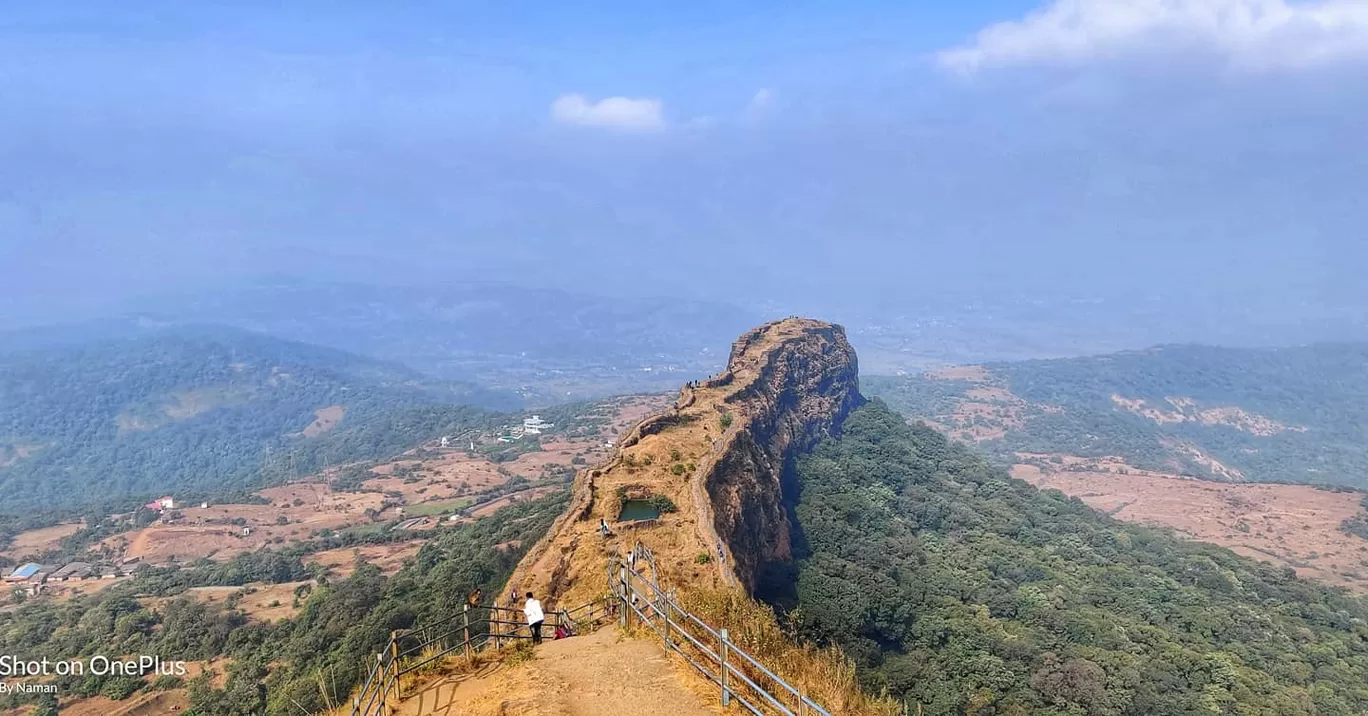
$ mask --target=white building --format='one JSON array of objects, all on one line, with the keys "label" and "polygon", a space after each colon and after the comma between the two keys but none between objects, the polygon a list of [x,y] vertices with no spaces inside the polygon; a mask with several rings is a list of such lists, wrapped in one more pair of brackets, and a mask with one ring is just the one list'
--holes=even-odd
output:
[{"label": "white building", "polygon": [[523,424],[523,429],[526,434],[540,434],[543,430],[547,430],[554,427],[554,424],[543,421],[539,415],[534,415],[529,418],[524,419]]}]

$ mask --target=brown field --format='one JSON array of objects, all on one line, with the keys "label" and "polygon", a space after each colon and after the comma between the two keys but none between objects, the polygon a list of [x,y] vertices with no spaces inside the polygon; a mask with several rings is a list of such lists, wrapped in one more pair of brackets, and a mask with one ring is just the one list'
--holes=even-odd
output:
[{"label": "brown field", "polygon": [[315,411],[315,420],[302,431],[303,437],[313,437],[331,430],[337,426],[345,415],[345,406],[336,405],[323,408]]},{"label": "brown field", "polygon": [[181,688],[162,692],[140,693],[122,701],[116,701],[100,696],[61,703],[60,712],[65,716],[147,716],[162,715],[187,710],[190,704],[187,692]]},{"label": "brown field", "polygon": [[[328,484],[340,468],[332,467],[311,479],[261,490],[257,494],[271,501],[270,505],[224,504],[178,506],[179,518],[107,538],[94,549],[112,559],[136,558],[153,565],[204,559],[227,560],[239,554],[310,538],[318,530],[336,530],[372,524],[366,510],[379,510],[386,499],[406,506],[465,497],[478,501],[480,493],[502,486],[512,475],[536,480],[579,467],[571,462],[578,456],[593,464],[606,458],[610,451],[603,444],[615,439],[621,430],[669,402],[669,396],[634,396],[606,402],[593,412],[609,420],[595,435],[569,437],[554,434],[543,436],[539,448],[500,465],[457,446],[444,450],[430,443],[373,468],[377,476],[365,482],[363,491],[335,493]],[[5,553],[13,558],[55,547],[60,539],[80,529],[80,524],[67,524],[17,535],[13,547]],[[321,408],[311,429],[328,430],[344,417],[342,409]],[[481,508],[478,515],[489,514],[511,501],[506,498]],[[550,490],[523,491],[516,499],[531,499]],[[417,470],[410,478],[394,475],[396,469]],[[399,516],[386,509],[383,520]],[[489,441],[491,436],[475,437],[477,443]]]},{"label": "brown field", "polygon": [[620,399],[609,425],[606,429],[600,431],[601,435],[610,439],[615,438],[648,416],[661,412],[672,404],[674,396],[670,394],[635,396]]},{"label": "brown field", "polygon": [[[206,508],[195,505],[180,509],[183,519],[177,524],[158,524],[106,539],[103,544],[125,557],[136,557],[155,565],[173,560],[188,561],[204,557],[225,560],[237,554],[255,550],[271,544],[278,537],[284,542],[306,538],[316,529],[337,529],[364,522],[366,508],[379,508],[384,496],[374,493],[333,493],[325,483],[295,483],[263,490],[257,494],[273,501],[271,505],[212,504]],[[251,533],[243,536],[243,526],[228,524],[231,519],[244,519]],[[277,524],[283,514],[288,524]]]},{"label": "brown field", "polygon": [[125,576],[111,579],[87,579],[78,581],[58,582],[48,582],[43,589],[45,597],[57,602],[67,601],[75,597],[93,594],[114,585],[127,581],[129,577]]},{"label": "brown field", "polygon": [[926,371],[925,375],[929,378],[940,380],[963,380],[973,382],[984,382],[990,379],[991,375],[982,365],[961,365],[947,367]]},{"label": "brown field", "polygon": [[1014,465],[1011,474],[1044,489],[1057,489],[1121,520],[1170,527],[1187,537],[1224,546],[1240,554],[1274,564],[1293,567],[1300,576],[1368,594],[1368,540],[1339,531],[1340,524],[1360,511],[1359,493],[1339,493],[1303,485],[1221,483],[1153,473],[1144,474],[1132,467],[1127,475],[1109,471],[1088,472],[1044,471],[1034,465]]},{"label": "brown field", "polygon": [[[276,584],[252,583],[242,587],[231,586],[195,587],[176,597],[146,597],[138,599],[145,607],[154,608],[183,596],[208,604],[221,604],[234,594],[245,589],[253,590],[241,598],[237,605],[251,620],[267,623],[294,616],[298,610],[293,607],[294,589],[300,585],[313,583],[309,581]],[[280,603],[272,606],[272,602]]]},{"label": "brown field", "polygon": [[480,506],[471,512],[471,516],[476,518],[491,515],[500,509],[514,502],[532,500],[567,488],[547,487],[542,487],[510,494]]},{"label": "brown field", "polygon": [[[187,689],[172,689],[166,691],[136,694],[123,701],[116,701],[100,696],[81,699],[61,700],[60,710],[63,715],[74,714],[78,716],[150,716],[181,712],[190,707]],[[183,679],[189,680],[199,676],[207,670],[214,670],[214,675],[210,682],[219,689],[226,685],[228,667],[232,659],[218,659],[211,663],[194,661],[186,662],[186,673]],[[26,710],[14,710],[6,714],[28,714]]]},{"label": "brown field", "polygon": [[390,575],[398,572],[405,560],[415,555],[427,540],[415,540],[401,543],[340,548],[316,553],[309,559],[329,568],[330,572],[341,578],[349,576],[354,572],[357,552],[366,561],[380,568],[383,574]]},{"label": "brown field", "polygon": [[27,555],[36,555],[59,547],[62,539],[75,533],[84,526],[81,522],[56,525],[20,533],[13,538],[10,548],[0,553],[0,555],[13,559],[18,559]]}]

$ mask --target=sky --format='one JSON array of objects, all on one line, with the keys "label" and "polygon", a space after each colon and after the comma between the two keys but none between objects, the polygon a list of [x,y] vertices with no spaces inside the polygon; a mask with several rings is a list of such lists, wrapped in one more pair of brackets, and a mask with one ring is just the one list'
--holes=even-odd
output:
[{"label": "sky", "polygon": [[405,283],[505,281],[623,296],[662,295],[751,303],[774,298],[815,311],[834,305],[890,305],[953,292],[1084,296],[1112,292],[1206,293],[1237,303],[1252,295],[1317,306],[1360,301],[1368,186],[1368,0],[992,0],[981,2],[703,2],[662,4],[549,2],[0,2],[0,318],[49,319],[77,315],[141,293],[232,285],[266,275]]}]

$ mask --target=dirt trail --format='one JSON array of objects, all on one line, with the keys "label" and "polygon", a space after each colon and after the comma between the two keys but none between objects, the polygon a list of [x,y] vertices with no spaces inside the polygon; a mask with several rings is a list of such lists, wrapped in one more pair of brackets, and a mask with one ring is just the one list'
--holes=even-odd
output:
[{"label": "dirt trail", "polygon": [[496,666],[465,680],[436,682],[407,699],[397,713],[401,716],[634,716],[641,714],[669,714],[673,716],[715,716],[722,711],[705,705],[705,698],[686,688],[679,672],[658,646],[648,641],[627,637],[611,626],[588,635],[544,643],[537,651],[534,659],[514,667]]}]

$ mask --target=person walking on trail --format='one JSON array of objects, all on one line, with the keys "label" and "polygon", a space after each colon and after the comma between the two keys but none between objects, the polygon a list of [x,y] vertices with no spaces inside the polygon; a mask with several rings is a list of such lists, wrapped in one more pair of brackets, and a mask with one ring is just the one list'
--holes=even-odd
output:
[{"label": "person walking on trail", "polygon": [[523,610],[527,620],[529,629],[531,633],[533,644],[541,644],[541,630],[544,620],[544,616],[542,607],[539,601],[535,599],[532,592],[526,592],[526,599]]}]

